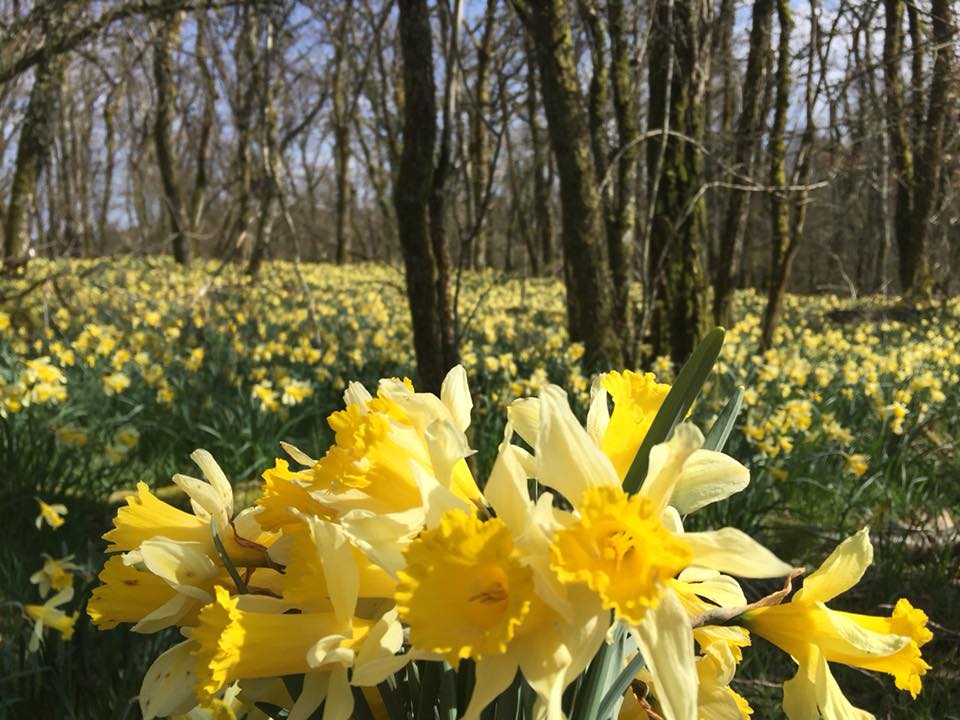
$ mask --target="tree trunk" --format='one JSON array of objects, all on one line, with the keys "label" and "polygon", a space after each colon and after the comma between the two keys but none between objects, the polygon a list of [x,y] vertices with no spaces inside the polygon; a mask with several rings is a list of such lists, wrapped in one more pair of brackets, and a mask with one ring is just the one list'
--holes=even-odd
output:
[{"label": "tree trunk", "polygon": [[486,122],[490,111],[490,101],[489,78],[496,18],[497,0],[487,0],[480,43],[477,49],[476,81],[474,95],[474,105],[470,112],[469,134],[470,138],[468,151],[472,173],[469,190],[473,209],[475,227],[471,263],[474,268],[482,268],[488,264],[489,247],[484,221],[484,208],[487,191],[489,156]]},{"label": "tree trunk", "polygon": [[403,117],[402,148],[394,190],[398,232],[404,260],[407,291],[411,314],[419,380],[425,390],[438,392],[446,370],[443,355],[441,308],[437,295],[438,273],[429,220],[431,199],[434,185],[434,149],[437,133],[435,90],[430,14],[425,0],[399,0],[399,31],[403,70]]},{"label": "tree trunk", "polygon": [[[709,70],[709,46],[704,40],[708,4],[703,0],[657,0],[654,9],[650,46],[649,83],[650,111],[649,126],[652,130],[675,131],[685,137],[670,134],[660,142],[648,144],[648,168],[653,206],[650,241],[650,256],[653,291],[650,341],[653,355],[668,355],[678,364],[686,360],[698,341],[708,329],[710,321],[709,292],[704,266],[706,250],[706,209],[703,201],[702,144],[704,125],[702,102]],[[669,59],[672,55],[675,67],[671,71]]]},{"label": "tree trunk", "polygon": [[[791,233],[790,200],[786,185],[786,150],[785,133],[792,79],[790,69],[790,37],[793,23],[789,0],[777,0],[777,10],[780,32],[775,83],[776,87],[774,119],[769,138],[770,168],[769,183],[773,188],[771,198],[771,257],[769,289],[762,325],[761,351],[771,347],[780,312],[791,265],[798,249],[804,215],[799,214],[797,224]],[[814,134],[812,85],[816,32],[814,27],[811,33],[811,46],[807,77],[807,125],[803,144],[812,144]],[[815,23],[816,9],[811,6],[811,24]],[[798,213],[805,213],[806,202],[800,202]],[[802,149],[808,159],[812,148],[808,146]],[[805,170],[802,175],[805,181]]]},{"label": "tree trunk", "polygon": [[527,51],[527,86],[526,90],[527,112],[532,158],[534,213],[538,238],[537,245],[540,260],[539,267],[545,272],[549,272],[554,261],[553,234],[553,217],[550,194],[551,184],[548,179],[549,171],[549,159],[543,139],[537,116],[538,112],[537,93],[538,84],[535,52],[528,39],[526,43]]},{"label": "tree trunk", "polygon": [[61,54],[43,58],[36,68],[36,73],[18,143],[14,173],[4,227],[4,245],[2,258],[5,263],[11,264],[25,258],[29,244],[30,208],[37,190],[37,184],[41,169],[47,161],[52,144],[54,127],[60,111],[59,104],[60,90],[66,66],[66,57]]},{"label": "tree trunk", "polygon": [[585,363],[588,368],[615,367],[622,364],[622,348],[616,331],[612,277],[609,270],[607,247],[604,239],[600,201],[590,147],[590,135],[579,85],[568,12],[564,0],[537,0],[533,2],[513,1],[535,48],[540,72],[541,87],[551,143],[559,174],[562,217],[562,231],[569,334],[572,341],[583,341],[585,348]]},{"label": "tree trunk", "polygon": [[[733,165],[742,178],[733,178],[738,185],[752,175],[755,155],[767,111],[762,106],[766,76],[767,57],[770,51],[771,33],[774,0],[757,0],[754,5],[746,72],[743,85],[743,104],[734,141]],[[719,325],[729,324],[732,296],[742,257],[743,237],[750,206],[750,193],[731,189],[720,239],[719,261],[715,276],[714,321]]]},{"label": "tree trunk", "polygon": [[207,42],[206,11],[198,10],[196,33],[195,56],[204,91],[204,102],[200,125],[196,157],[196,167],[193,186],[189,203],[187,220],[191,243],[191,255],[195,257],[199,256],[199,243],[200,227],[204,209],[208,178],[207,164],[209,157],[209,147],[216,115],[215,103],[217,99],[215,83],[207,61]]},{"label": "tree trunk", "polygon": [[627,22],[623,0],[608,0],[608,23],[610,39],[613,104],[618,140],[615,190],[607,228],[608,255],[614,284],[614,315],[617,332],[621,338],[626,366],[634,364],[634,311],[630,300],[633,275],[636,181],[639,152],[639,129],[637,120],[636,91],[631,74],[629,47],[627,40]]},{"label": "tree trunk", "polygon": [[172,253],[177,263],[185,265],[189,263],[189,248],[186,224],[183,211],[182,193],[177,175],[177,159],[171,135],[172,116],[175,106],[176,89],[173,79],[173,54],[178,43],[184,14],[177,10],[163,15],[153,50],[153,71],[156,89],[156,101],[153,134],[157,162],[164,193],[164,201],[170,222],[172,237]]},{"label": "tree trunk", "polygon": [[909,282],[910,293],[918,300],[927,300],[931,296],[933,281],[929,264],[929,245],[931,216],[939,201],[944,149],[943,140],[948,108],[953,108],[952,85],[955,69],[953,55],[955,29],[953,25],[951,0],[933,0],[931,7],[933,44],[937,48],[929,92],[928,107],[921,153],[915,169],[914,200],[912,224],[913,260]]},{"label": "tree trunk", "polygon": [[351,206],[349,169],[350,153],[350,118],[347,111],[346,79],[349,62],[347,57],[350,31],[353,13],[352,0],[346,0],[340,10],[341,14],[334,54],[334,67],[332,90],[335,178],[336,192],[335,222],[336,261],[339,266],[349,261],[351,251],[350,222],[350,210]]},{"label": "tree trunk", "polygon": [[910,292],[919,261],[918,248],[912,240],[912,226],[914,183],[913,155],[909,139],[900,68],[903,45],[903,28],[904,0],[885,0],[885,30],[883,56],[887,121],[893,165],[897,180],[894,231],[899,254],[899,274],[903,293]]}]

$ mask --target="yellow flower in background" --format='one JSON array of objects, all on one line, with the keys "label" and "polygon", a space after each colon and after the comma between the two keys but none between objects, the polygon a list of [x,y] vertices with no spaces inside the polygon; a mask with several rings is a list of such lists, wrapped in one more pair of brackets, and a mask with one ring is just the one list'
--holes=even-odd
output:
[{"label": "yellow flower in background", "polygon": [[507,647],[530,610],[533,593],[533,581],[530,569],[524,566],[507,527],[501,519],[483,521],[458,509],[444,514],[438,527],[425,531],[409,545],[404,554],[408,566],[399,575],[400,582],[395,595],[401,619],[410,626],[411,642],[415,647],[443,655],[454,667],[464,658],[477,659],[506,652]]},{"label": "yellow flower in background", "polygon": [[266,380],[254,385],[251,395],[254,399],[258,400],[260,404],[260,410],[265,413],[277,411],[280,407],[276,390],[274,390],[271,382]]},{"label": "yellow flower in background", "polygon": [[605,607],[614,610],[619,617],[632,624],[640,624],[646,609],[656,606],[668,580],[689,564],[692,553],[681,537],[673,535],[662,524],[655,506],[649,498],[639,495],[628,496],[620,487],[601,486],[586,489],[579,507],[579,519],[556,533],[551,549],[551,566],[562,583],[582,582],[600,595]]},{"label": "yellow flower in background", "polygon": [[626,475],[637,451],[670,389],[670,385],[658,383],[653,373],[638,374],[628,370],[623,372],[608,372],[603,377],[600,384],[611,396],[614,407],[600,444],[601,449],[609,457],[621,479]]},{"label": "yellow flower in background", "polygon": [[102,379],[104,391],[107,395],[118,395],[130,387],[131,383],[129,376],[122,372],[115,372],[105,376]]},{"label": "yellow flower in background", "polygon": [[68,511],[66,506],[62,504],[50,504],[38,499],[38,503],[40,508],[40,512],[35,521],[36,529],[40,529],[43,522],[46,522],[51,528],[55,530],[62,526],[65,522],[62,516],[67,514]]},{"label": "yellow flower in background", "polygon": [[843,713],[859,717],[863,715],[844,696],[829,669],[829,661],[893,675],[897,688],[909,691],[915,699],[921,689],[921,678],[930,667],[922,658],[920,648],[933,637],[927,626],[927,616],[904,599],[899,600],[891,617],[869,616],[831,610],[826,603],[856,585],[872,562],[873,549],[865,528],[840,544],[814,573],[807,577],[801,589],[787,603],[750,610],[741,618],[747,628],[791,655],[798,666],[797,674],[784,684],[784,710],[790,720],[815,720],[821,712],[837,718]]},{"label": "yellow flower in background", "polygon": [[845,470],[851,473],[856,477],[860,477],[865,474],[869,467],[868,459],[866,455],[860,453],[856,453],[847,456],[845,459]]},{"label": "yellow flower in background", "polygon": [[82,569],[72,561],[75,555],[69,555],[57,560],[44,553],[44,563],[41,569],[31,575],[30,582],[38,586],[38,591],[42,599],[52,590],[60,591],[72,586],[73,578],[73,572]]},{"label": "yellow flower in background", "polygon": [[60,633],[61,639],[68,640],[72,637],[74,630],[74,624],[78,617],[77,611],[70,615],[59,609],[61,605],[71,601],[74,595],[73,587],[71,586],[60,591],[42,605],[25,605],[24,610],[27,615],[34,623],[32,634],[28,646],[29,652],[36,652],[39,648],[44,628],[50,628]]}]

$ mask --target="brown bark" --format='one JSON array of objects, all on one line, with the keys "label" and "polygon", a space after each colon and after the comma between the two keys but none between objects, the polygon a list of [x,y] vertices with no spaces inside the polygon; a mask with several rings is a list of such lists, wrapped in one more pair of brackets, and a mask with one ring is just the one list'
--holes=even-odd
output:
[{"label": "brown bark", "polygon": [[173,53],[179,42],[180,30],[183,19],[182,13],[173,11],[163,17],[154,43],[153,54],[153,71],[156,94],[153,135],[157,163],[161,178],[164,194],[164,201],[170,225],[172,254],[177,263],[186,265],[189,261],[189,246],[180,183],[177,174],[177,159],[171,135],[172,116],[175,105],[176,90],[173,79]]},{"label": "brown bark", "polygon": [[487,196],[489,153],[486,120],[490,112],[490,87],[489,78],[493,47],[497,4],[497,0],[487,0],[485,9],[481,39],[477,49],[477,57],[474,104],[470,112],[469,132],[470,136],[468,151],[472,173],[470,179],[470,200],[473,210],[473,222],[476,226],[474,233],[471,263],[474,268],[481,268],[490,264],[487,233],[484,221],[485,217],[484,207]]},{"label": "brown bark", "polygon": [[[650,341],[653,355],[668,355],[678,364],[685,361],[710,323],[709,292],[704,267],[706,251],[706,210],[702,195],[703,174],[701,145],[704,133],[703,100],[709,69],[709,47],[704,38],[708,5],[704,0],[657,0],[654,9],[649,68],[649,128],[670,133],[659,142],[648,144],[648,170],[653,209],[649,247],[653,293]],[[669,60],[672,56],[675,63],[671,70]]]},{"label": "brown bark", "polygon": [[927,117],[924,124],[922,149],[915,168],[914,203],[912,222],[912,249],[913,261],[908,286],[911,293],[918,300],[928,299],[932,292],[933,280],[929,266],[930,222],[933,211],[939,202],[944,149],[943,142],[948,108],[953,108],[953,88],[955,65],[953,54],[953,46],[956,29],[953,25],[951,0],[932,0],[931,10],[932,22],[932,36],[936,52],[929,93]]},{"label": "brown bark", "polygon": [[399,25],[400,45],[403,64],[403,122],[402,147],[394,190],[398,232],[405,266],[406,286],[411,314],[419,380],[425,390],[438,392],[446,370],[443,355],[441,308],[436,292],[438,285],[437,263],[432,242],[429,215],[434,183],[434,165],[433,156],[437,133],[436,108],[430,16],[425,0],[399,0]]},{"label": "brown bark", "polygon": [[903,291],[909,293],[919,260],[918,248],[912,240],[912,226],[914,183],[913,153],[910,142],[903,96],[903,86],[899,66],[903,50],[903,30],[904,0],[885,0],[885,31],[883,53],[887,123],[897,184],[895,205],[894,231],[899,253],[899,274]]},{"label": "brown bark", "polygon": [[351,249],[350,225],[351,191],[349,172],[350,150],[350,118],[347,111],[346,79],[349,62],[347,56],[353,9],[352,0],[346,0],[343,4],[335,43],[332,99],[333,111],[335,182],[336,189],[335,220],[336,262],[341,265],[349,261]]},{"label": "brown bark", "polygon": [[[60,111],[59,100],[66,64],[66,56],[45,54],[38,64],[18,142],[13,179],[4,224],[4,245],[1,259],[6,263],[14,263],[23,259],[27,252],[29,243],[29,212],[34,199],[41,170],[47,161],[53,141],[53,130]],[[56,19],[46,29],[45,35],[56,34]]]},{"label": "brown bark", "polygon": [[533,181],[533,195],[534,213],[538,238],[539,267],[548,273],[554,262],[553,230],[553,216],[550,197],[549,158],[538,119],[538,109],[537,92],[538,84],[535,52],[528,39],[526,44],[527,80],[526,96],[527,116],[530,137]]},{"label": "brown bark", "polygon": [[[762,107],[766,77],[767,57],[770,51],[771,34],[774,0],[757,0],[754,5],[746,72],[743,85],[743,103],[734,140],[733,162],[735,170],[745,179],[752,175],[755,156],[766,114],[766,108]],[[713,313],[715,324],[722,325],[729,323],[732,297],[742,258],[744,232],[750,206],[750,192],[731,189],[720,237],[719,261],[715,276]]]},{"label": "brown bark", "polygon": [[626,364],[633,365],[634,331],[634,309],[630,299],[633,275],[636,182],[639,151],[639,129],[637,120],[636,91],[631,73],[625,9],[623,0],[608,0],[608,25],[610,37],[612,94],[618,141],[616,149],[616,179],[607,227],[608,254],[614,285],[614,314],[616,329],[621,339]]},{"label": "brown bark", "polygon": [[[774,189],[771,196],[771,248],[770,285],[762,324],[761,351],[770,348],[780,313],[791,266],[798,250],[803,229],[806,206],[805,197],[797,204],[795,221],[792,227],[790,197],[786,187],[786,148],[785,133],[791,86],[790,57],[789,43],[793,24],[789,0],[777,0],[777,12],[780,29],[776,77],[776,95],[773,124],[769,137],[770,167],[769,183]],[[814,135],[813,62],[816,40],[816,24],[812,19],[810,57],[807,76],[807,105],[806,126],[802,149],[804,166],[799,173],[799,180],[805,182],[809,167],[809,155]],[[811,2],[811,17],[816,18],[815,8]]]},{"label": "brown bark", "polygon": [[584,114],[567,8],[564,0],[539,0],[532,2],[514,0],[514,4],[535,47],[550,140],[559,173],[562,219],[561,228],[564,252],[564,276],[566,288],[569,332],[571,340],[584,342],[587,367],[615,367],[622,363],[622,348],[615,328],[612,283],[603,231],[600,199],[591,154],[588,122]]}]

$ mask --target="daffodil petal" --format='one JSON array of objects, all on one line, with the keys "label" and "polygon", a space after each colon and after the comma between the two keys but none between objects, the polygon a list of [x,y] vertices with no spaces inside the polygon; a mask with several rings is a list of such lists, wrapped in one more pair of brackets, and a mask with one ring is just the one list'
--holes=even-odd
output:
[{"label": "daffodil petal", "polygon": [[840,543],[824,561],[817,570],[804,579],[803,587],[796,593],[794,600],[820,601],[826,602],[843,593],[858,583],[873,560],[873,550],[867,528],[863,528],[859,532]]},{"label": "daffodil petal", "polygon": [[497,514],[506,524],[514,535],[518,536],[523,533],[527,525],[532,508],[527,489],[527,475],[518,457],[520,449],[515,446],[507,445],[502,448],[495,462],[484,491],[485,496]]},{"label": "daffodil petal", "polygon": [[513,401],[508,407],[507,412],[509,423],[521,438],[532,447],[536,447],[539,432],[540,420],[540,398],[521,398]]},{"label": "daffodil petal", "polygon": [[749,484],[750,476],[748,469],[732,458],[722,453],[698,448],[685,461],[669,502],[682,514],[689,514],[708,505],[726,498],[742,490]]},{"label": "daffodil petal", "polygon": [[557,386],[547,386],[540,394],[540,424],[537,445],[537,480],[561,493],[574,507],[578,507],[587,488],[595,486],[619,486],[618,477],[610,461],[600,450],[577,420],[569,406],[566,393]]},{"label": "daffodil petal", "polygon": [[172,647],[157,657],[144,675],[138,698],[144,720],[151,720],[156,717],[164,717],[186,713],[195,706],[197,700],[193,690],[195,682],[192,670],[194,659],[191,653],[196,644],[188,640]]},{"label": "daffodil petal", "polygon": [[448,372],[441,386],[440,399],[449,412],[455,426],[459,430],[463,432],[469,427],[471,412],[473,405],[466,372],[462,365],[457,365]]},{"label": "daffodil petal", "polygon": [[683,539],[689,546],[692,552],[691,564],[710,568],[739,577],[752,578],[772,578],[786,576],[791,572],[792,567],[778,558],[770,551],[738,529],[728,527],[718,530],[683,534]]},{"label": "daffodil petal", "polygon": [[610,421],[607,390],[601,385],[604,375],[600,375],[595,378],[591,387],[591,401],[588,410],[586,426],[589,435],[599,447]]},{"label": "daffodil petal", "polygon": [[222,501],[222,506],[226,509],[228,514],[232,516],[234,503],[232,487],[222,469],[210,453],[203,449],[197,449],[191,455],[191,459],[198,465],[204,477],[217,493]]},{"label": "daffodil petal", "polygon": [[468,706],[462,720],[476,720],[488,705],[510,686],[518,671],[517,660],[508,653],[500,655],[489,655],[476,662],[475,682]]},{"label": "daffodil petal", "polygon": [[684,464],[694,451],[702,446],[704,438],[700,430],[692,423],[682,423],[675,428],[672,436],[668,441],[654,445],[650,452],[647,474],[639,490],[640,494],[649,497],[659,510],[672,503],[671,499],[681,475]]},{"label": "daffodil petal", "polygon": [[666,720],[697,720],[697,688],[698,682],[695,664],[693,634],[689,619],[682,605],[672,591],[668,590],[655,609],[648,610],[641,623],[632,629],[640,653],[645,660],[655,685],[658,699]]},{"label": "daffodil petal", "polygon": [[324,672],[305,673],[301,691],[288,716],[288,720],[308,720],[327,697],[330,679],[330,675]]}]

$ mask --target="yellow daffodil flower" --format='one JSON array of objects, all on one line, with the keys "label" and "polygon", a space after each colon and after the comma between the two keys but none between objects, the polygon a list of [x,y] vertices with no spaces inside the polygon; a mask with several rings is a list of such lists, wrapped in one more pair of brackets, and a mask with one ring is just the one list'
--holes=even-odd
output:
[{"label": "yellow daffodil flower", "polygon": [[62,504],[48,504],[42,500],[38,500],[40,512],[35,521],[36,529],[40,529],[43,522],[46,522],[51,528],[55,530],[62,526],[65,521],[62,516],[67,514],[68,511],[66,506]]},{"label": "yellow daffodil flower", "polygon": [[840,544],[787,603],[751,610],[742,617],[750,631],[761,636],[791,655],[799,667],[796,675],[784,684],[784,710],[790,720],[817,720],[821,713],[827,717],[873,717],[851,705],[832,676],[828,662],[836,662],[893,675],[897,688],[909,691],[914,698],[921,691],[921,678],[930,667],[921,656],[920,648],[933,637],[927,626],[927,616],[904,599],[899,600],[890,617],[876,617],[836,611],[827,607],[826,603],[856,585],[872,562],[873,550],[867,531],[863,529]]},{"label": "yellow daffodil flower", "polygon": [[43,629],[47,627],[57,631],[63,640],[68,640],[72,637],[74,630],[74,625],[78,617],[78,611],[70,615],[59,609],[60,606],[72,600],[74,595],[73,587],[71,586],[62,590],[48,600],[42,605],[29,604],[24,607],[24,611],[34,624],[28,647],[29,652],[36,652],[39,648],[43,633]]},{"label": "yellow daffodil flower", "polygon": [[30,582],[37,585],[41,598],[47,597],[51,589],[59,591],[72,586],[73,580],[73,572],[82,568],[71,561],[75,556],[69,555],[58,560],[54,559],[48,555],[44,554],[45,559],[42,568],[30,576]]}]

